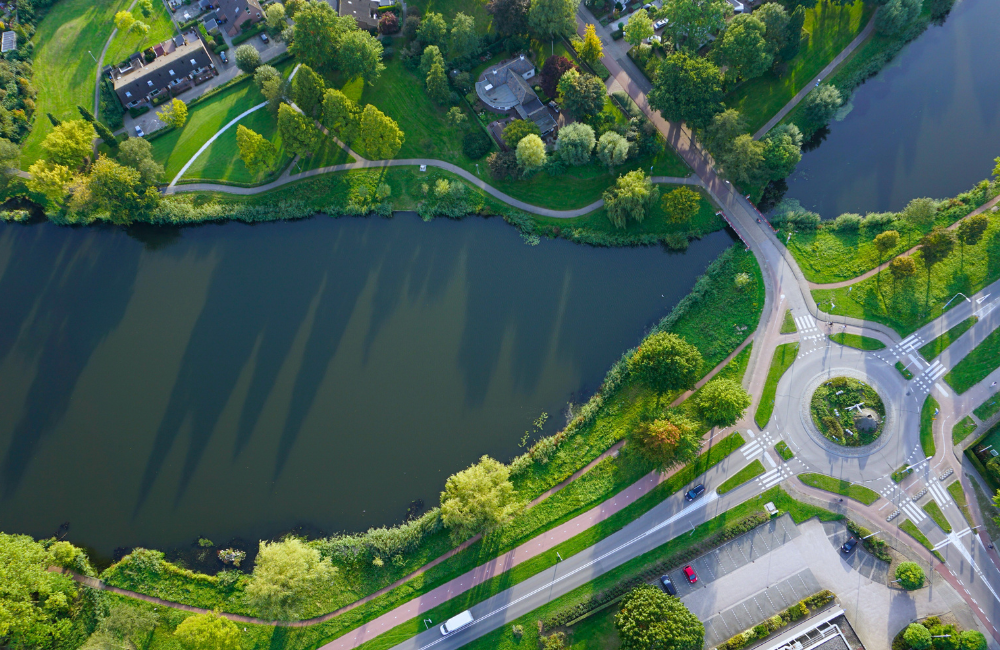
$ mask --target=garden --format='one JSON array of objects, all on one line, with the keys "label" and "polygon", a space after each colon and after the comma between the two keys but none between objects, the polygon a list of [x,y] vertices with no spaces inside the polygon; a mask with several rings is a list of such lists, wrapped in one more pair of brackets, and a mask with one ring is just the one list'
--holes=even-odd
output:
[{"label": "garden", "polygon": [[810,410],[813,422],[826,438],[839,445],[850,447],[857,447],[867,445],[877,440],[884,430],[885,420],[885,407],[877,392],[870,386],[856,379],[845,377],[835,377],[816,388],[810,400]]}]

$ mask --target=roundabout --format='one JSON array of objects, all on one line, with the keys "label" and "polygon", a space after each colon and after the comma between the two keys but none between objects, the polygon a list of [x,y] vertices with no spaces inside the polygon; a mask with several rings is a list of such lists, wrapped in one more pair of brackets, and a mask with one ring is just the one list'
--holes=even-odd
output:
[{"label": "roundabout", "polygon": [[824,437],[836,444],[847,447],[860,447],[874,443],[882,433],[885,425],[885,408],[882,400],[876,391],[869,385],[857,379],[841,376],[837,376],[823,383],[813,391],[810,401],[810,408],[813,423]]}]

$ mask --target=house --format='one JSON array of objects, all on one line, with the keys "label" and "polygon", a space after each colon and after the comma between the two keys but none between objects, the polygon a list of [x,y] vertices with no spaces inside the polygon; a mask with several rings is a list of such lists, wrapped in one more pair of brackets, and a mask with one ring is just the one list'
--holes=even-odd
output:
[{"label": "house", "polygon": [[339,5],[339,16],[350,16],[354,18],[359,28],[367,30],[373,29],[377,29],[379,17],[377,10],[380,5],[379,0],[340,0]]},{"label": "house", "polygon": [[225,30],[230,37],[240,34],[242,30],[242,25],[248,21],[255,23],[260,22],[263,18],[263,13],[258,0],[217,0],[216,9],[217,22],[227,26]]},{"label": "house", "polygon": [[748,10],[745,5],[739,0],[727,0],[732,7],[735,13],[740,14],[738,13],[743,13]]},{"label": "house", "polygon": [[145,65],[140,56],[135,55],[123,66],[111,69],[110,73],[114,83],[114,89],[124,107],[133,108],[150,101],[164,92],[174,96],[217,75],[211,56],[200,39],[195,36],[191,40]]},{"label": "house", "polygon": [[494,68],[487,69],[475,84],[477,95],[488,106],[497,111],[515,111],[521,119],[534,121],[544,136],[556,127],[556,121],[539,99],[527,81],[535,76],[535,68],[532,62],[522,55]]}]

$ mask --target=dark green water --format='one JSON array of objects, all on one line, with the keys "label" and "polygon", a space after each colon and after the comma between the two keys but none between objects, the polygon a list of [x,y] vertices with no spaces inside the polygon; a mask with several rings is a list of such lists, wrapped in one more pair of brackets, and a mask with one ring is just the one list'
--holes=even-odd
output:
[{"label": "dark green water", "polygon": [[143,233],[144,243],[119,230],[0,225],[0,530],[50,536],[62,522],[71,522],[69,538],[107,553],[116,546],[174,546],[204,534],[220,542],[237,535],[253,540],[305,523],[332,533],[399,521],[414,498],[433,506],[447,476],[486,453],[506,461],[519,452],[518,440],[543,410],[551,415],[548,433],[563,425],[566,401],[583,399],[593,391],[610,365],[683,296],[710,261],[732,242],[725,232],[716,233],[678,255],[656,248],[607,250],[548,240],[532,248],[500,219],[424,222],[404,213],[392,219],[316,219],[251,226],[232,224]]}]

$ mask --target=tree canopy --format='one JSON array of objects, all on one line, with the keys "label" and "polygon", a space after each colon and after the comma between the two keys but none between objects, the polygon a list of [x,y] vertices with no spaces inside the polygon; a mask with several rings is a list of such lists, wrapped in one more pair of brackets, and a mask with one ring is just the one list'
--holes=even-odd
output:
[{"label": "tree canopy", "polygon": [[531,0],[528,13],[529,28],[538,38],[549,39],[564,37],[568,38],[576,33],[576,12],[579,5],[579,0]]},{"label": "tree canopy", "polygon": [[321,113],[321,106],[326,89],[324,79],[309,66],[305,64],[301,64],[291,82],[291,95],[294,102],[305,115],[312,118],[318,118]]},{"label": "tree canopy", "polygon": [[523,137],[517,142],[516,149],[516,155],[518,164],[526,174],[536,171],[545,165],[547,158],[545,144],[537,134],[529,133]]},{"label": "tree canopy", "polygon": [[633,429],[630,436],[630,444],[634,444],[641,455],[657,465],[661,471],[675,465],[689,462],[697,456],[701,443],[701,433],[693,423],[677,414],[667,418],[644,421]]},{"label": "tree canopy", "polygon": [[354,29],[345,33],[341,40],[337,61],[340,71],[351,78],[359,76],[370,86],[375,84],[386,67],[382,62],[384,52],[382,43],[365,30]]},{"label": "tree canopy", "polygon": [[434,12],[428,12],[422,18],[417,31],[417,38],[425,45],[434,45],[440,47],[445,45],[448,34],[448,26],[442,14]]},{"label": "tree canopy", "polygon": [[689,56],[683,52],[670,55],[660,62],[653,75],[653,87],[648,96],[651,107],[660,111],[664,118],[670,121],[683,121],[696,128],[704,128],[710,123],[714,116],[724,110],[722,79],[720,71],[711,61],[695,56]]},{"label": "tree canopy", "polygon": [[808,125],[814,129],[827,125],[841,106],[842,98],[838,89],[830,84],[823,84],[810,91],[803,101],[803,115]]},{"label": "tree canopy", "polygon": [[712,51],[717,62],[727,67],[726,76],[734,81],[738,79],[748,80],[762,75],[771,67],[774,56],[765,39],[766,27],[755,15],[743,13],[736,16],[732,19],[722,36],[716,43]]},{"label": "tree canopy", "polygon": [[297,111],[287,104],[282,103],[279,109],[278,116],[278,130],[284,145],[289,151],[298,156],[309,156],[320,146],[321,132],[316,127],[313,120]]},{"label": "tree canopy", "polygon": [[675,390],[692,388],[698,379],[703,363],[702,355],[696,347],[674,333],[664,332],[657,332],[645,338],[629,361],[629,369],[633,376],[649,385],[658,392],[663,393]]},{"label": "tree canopy", "polygon": [[930,631],[924,626],[918,623],[911,623],[906,629],[903,636],[904,640],[911,650],[927,650],[931,645],[932,641]]},{"label": "tree canopy", "polygon": [[519,142],[526,136],[532,134],[538,136],[542,135],[539,128],[532,120],[528,120],[514,119],[502,131],[501,137],[505,144],[510,148],[516,148]]},{"label": "tree canopy", "polygon": [[142,182],[148,185],[154,185],[160,182],[164,171],[163,166],[156,162],[153,156],[151,143],[143,138],[129,138],[118,147],[117,160],[122,164],[137,170],[140,174]]},{"label": "tree canopy", "polygon": [[[293,38],[288,50],[299,60],[315,69],[328,69],[333,63],[338,61],[342,38],[347,33],[357,29],[357,25],[352,15],[338,16],[329,3],[322,0],[310,0],[294,13]],[[286,11],[290,4],[286,2]]]},{"label": "tree canopy", "polygon": [[261,541],[253,573],[245,591],[247,600],[251,607],[265,617],[279,619],[299,618],[314,589],[325,587],[334,577],[337,570],[328,559],[323,559],[319,551],[295,537],[278,542]]},{"label": "tree canopy", "polygon": [[528,12],[531,0],[490,0],[487,4],[487,9],[493,16],[492,27],[500,34],[507,37],[526,33],[528,29]]},{"label": "tree canopy", "polygon": [[750,405],[751,397],[742,387],[739,383],[731,379],[715,378],[700,389],[697,402],[697,407],[701,416],[709,426],[721,427],[730,426],[740,419]]},{"label": "tree canopy", "polygon": [[236,48],[234,55],[234,60],[238,68],[244,73],[251,74],[263,63],[258,50],[252,45],[248,43],[244,43]]},{"label": "tree canopy", "polygon": [[639,9],[630,16],[628,21],[624,28],[624,38],[626,42],[634,46],[640,45],[642,41],[654,35],[655,31],[653,27],[653,22],[645,9]]},{"label": "tree canopy", "polygon": [[679,187],[663,195],[661,202],[662,208],[668,219],[674,223],[687,223],[698,213],[701,197],[697,192],[686,187]]},{"label": "tree canopy", "polygon": [[47,151],[47,158],[50,162],[74,169],[79,168],[92,153],[92,143],[96,135],[92,124],[84,120],[72,120],[63,122],[54,128],[43,140],[42,147]]},{"label": "tree canopy", "polygon": [[174,635],[186,650],[240,650],[240,631],[235,623],[216,614],[196,614],[183,620],[175,630]]},{"label": "tree canopy", "polygon": [[896,566],[895,574],[895,578],[904,589],[909,590],[913,590],[921,588],[924,584],[925,578],[924,572],[920,566],[913,562],[902,562]]},{"label": "tree canopy", "polygon": [[138,170],[124,166],[102,154],[91,168],[88,184],[92,196],[97,207],[106,211],[114,224],[127,225],[140,218],[149,214],[159,203],[160,196],[155,186],[147,184]]},{"label": "tree canopy", "polygon": [[186,122],[188,115],[188,108],[184,101],[178,98],[174,98],[168,103],[157,113],[157,117],[167,125],[174,128],[181,128]]},{"label": "tree canopy", "polygon": [[599,139],[596,147],[598,159],[607,166],[609,170],[624,163],[628,157],[630,149],[630,144],[626,138],[614,131],[609,130],[602,135]]},{"label": "tree canopy", "polygon": [[256,175],[263,171],[270,169],[274,164],[277,154],[275,145],[256,132],[240,124],[237,128],[237,143],[241,159],[251,174]]},{"label": "tree canopy", "polygon": [[724,0],[667,0],[663,5],[664,15],[669,21],[664,29],[664,33],[678,49],[693,53],[707,41],[710,35],[718,33],[726,27],[726,18],[733,13],[732,6]]},{"label": "tree canopy", "polygon": [[588,23],[585,27],[585,31],[579,47],[578,55],[584,62],[592,64],[600,60],[603,56],[603,47],[599,38],[596,34],[596,30],[595,25]]},{"label": "tree canopy", "polygon": [[450,529],[455,542],[465,541],[476,534],[488,531],[503,523],[519,510],[521,506],[517,499],[517,494],[509,480],[509,467],[487,456],[483,455],[478,463],[448,478],[444,490],[441,494],[441,514],[444,525]]},{"label": "tree canopy", "polygon": [[622,650],[700,650],[704,642],[704,625],[685,606],[680,600],[650,585],[643,585],[636,588],[625,597],[615,618],[615,625],[618,631]]},{"label": "tree canopy", "polygon": [[546,95],[550,97],[556,97],[558,90],[558,84],[564,73],[575,67],[571,61],[561,55],[547,57],[541,71],[541,86]]},{"label": "tree canopy", "polygon": [[339,90],[331,88],[326,90],[323,100],[323,115],[322,122],[325,127],[336,134],[345,143],[350,144],[357,138],[360,127],[361,110],[352,100]]},{"label": "tree canopy", "polygon": [[474,18],[461,12],[457,12],[453,20],[449,43],[449,56],[454,59],[467,59],[478,51],[480,43],[479,35],[476,29]]},{"label": "tree canopy", "polygon": [[393,158],[398,152],[404,141],[405,137],[403,132],[395,121],[383,113],[373,105],[367,104],[361,114],[359,129],[359,140],[365,152],[370,159],[380,160]]},{"label": "tree canopy", "polygon": [[560,79],[557,86],[562,98],[562,102],[565,108],[576,116],[580,117],[594,115],[602,111],[606,102],[607,90],[602,81],[594,75],[587,73],[580,73],[574,69],[564,73]]},{"label": "tree canopy", "polygon": [[589,125],[579,122],[575,122],[560,128],[557,140],[557,148],[558,154],[568,165],[585,165],[591,160],[591,155],[596,143],[594,131]]},{"label": "tree canopy", "polygon": [[642,222],[648,211],[659,198],[659,188],[652,183],[642,170],[636,170],[619,177],[615,185],[604,192],[603,196],[605,210],[610,221],[618,228],[625,228],[628,221]]}]

